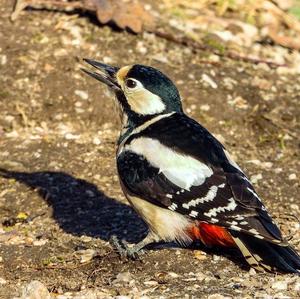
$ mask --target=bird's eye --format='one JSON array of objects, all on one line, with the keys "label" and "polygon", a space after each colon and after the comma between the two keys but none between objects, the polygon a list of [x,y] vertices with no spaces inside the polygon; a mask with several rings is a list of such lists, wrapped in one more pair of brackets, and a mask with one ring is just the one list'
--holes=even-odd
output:
[{"label": "bird's eye", "polygon": [[137,86],[137,82],[131,79],[127,79],[125,82],[125,83],[127,87],[132,89],[136,87]]}]

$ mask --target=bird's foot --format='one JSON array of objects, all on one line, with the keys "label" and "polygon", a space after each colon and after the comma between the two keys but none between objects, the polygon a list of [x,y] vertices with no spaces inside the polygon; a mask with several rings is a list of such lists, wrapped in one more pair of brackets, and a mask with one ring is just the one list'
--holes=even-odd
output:
[{"label": "bird's foot", "polygon": [[145,254],[144,253],[144,251],[137,246],[132,246],[131,248],[125,240],[120,240],[114,235],[110,238],[110,242],[122,258],[128,258],[134,260],[140,259],[141,255]]}]

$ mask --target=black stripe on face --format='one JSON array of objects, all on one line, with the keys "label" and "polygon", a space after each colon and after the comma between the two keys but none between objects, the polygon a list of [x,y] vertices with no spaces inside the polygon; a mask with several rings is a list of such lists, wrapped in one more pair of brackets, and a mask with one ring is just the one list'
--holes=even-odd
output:
[{"label": "black stripe on face", "polygon": [[137,113],[133,111],[128,103],[126,98],[123,92],[119,91],[117,91],[116,94],[117,99],[120,104],[122,107],[123,112],[127,114],[128,118],[128,124],[127,124],[129,128],[134,128],[139,126],[150,120],[159,114],[149,115],[142,115]]}]

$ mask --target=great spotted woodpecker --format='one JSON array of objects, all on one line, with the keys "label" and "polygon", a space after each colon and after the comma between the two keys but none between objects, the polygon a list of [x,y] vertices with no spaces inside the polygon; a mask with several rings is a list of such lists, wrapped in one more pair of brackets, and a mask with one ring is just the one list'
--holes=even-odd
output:
[{"label": "great spotted woodpecker", "polygon": [[160,241],[176,241],[182,244],[188,244],[194,240],[198,239],[208,246],[217,245],[236,247],[241,251],[249,265],[260,270],[300,273],[300,257],[288,243],[283,240],[281,232],[274,222],[245,174],[231,158],[221,143],[196,121],[190,118],[183,112],[180,95],[176,87],[170,79],[157,69],[139,64],[119,68],[88,59],[83,60],[96,68],[96,72],[84,69],[85,73],[106,84],[114,92],[121,111],[123,127],[118,142],[118,147],[116,156],[118,173],[122,189],[129,202],[149,226],[149,233],[145,239],[132,247],[115,242],[120,252],[133,257],[148,244]]}]

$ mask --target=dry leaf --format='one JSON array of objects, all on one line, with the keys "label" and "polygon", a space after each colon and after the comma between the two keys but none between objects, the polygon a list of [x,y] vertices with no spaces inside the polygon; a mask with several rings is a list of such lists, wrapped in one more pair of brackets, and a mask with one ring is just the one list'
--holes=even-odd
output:
[{"label": "dry leaf", "polygon": [[23,10],[27,7],[38,8],[57,9],[67,11],[78,9],[85,11],[96,13],[97,18],[101,24],[105,24],[112,22],[121,29],[129,29],[135,33],[139,33],[146,28],[149,29],[153,28],[155,23],[152,15],[144,9],[143,5],[136,0],[131,1],[113,0],[87,0],[69,1],[47,0],[17,0],[15,6],[14,11],[11,16],[12,21],[16,19],[22,10]]},{"label": "dry leaf", "polygon": [[129,29],[136,33],[141,32],[145,27],[150,28],[154,26],[154,19],[144,8],[138,1],[132,1],[128,2],[117,0],[84,0],[85,4],[89,7],[90,5],[94,6],[95,11],[98,19],[100,23],[105,24],[111,21],[115,23],[119,28],[124,29]]}]

